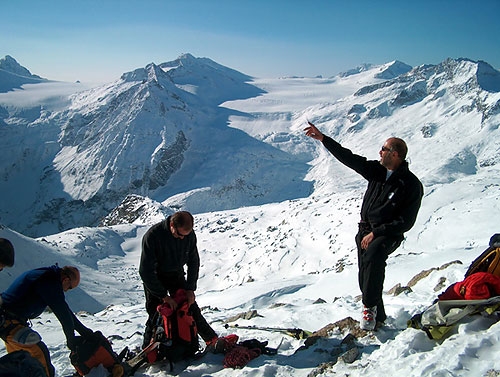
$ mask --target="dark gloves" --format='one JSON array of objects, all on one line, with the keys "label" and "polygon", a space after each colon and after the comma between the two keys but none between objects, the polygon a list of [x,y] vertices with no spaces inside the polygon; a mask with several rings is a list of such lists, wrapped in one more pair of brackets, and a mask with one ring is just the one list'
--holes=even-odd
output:
[{"label": "dark gloves", "polygon": [[75,336],[67,337],[67,345],[70,350],[73,351],[86,340],[94,338],[99,336],[97,334],[101,335],[99,331],[94,333],[91,329],[82,326],[77,329],[77,332],[82,336]]},{"label": "dark gloves", "polygon": [[84,338],[89,338],[93,336],[94,334],[94,333],[91,329],[84,327],[81,328],[77,330],[80,335]]}]

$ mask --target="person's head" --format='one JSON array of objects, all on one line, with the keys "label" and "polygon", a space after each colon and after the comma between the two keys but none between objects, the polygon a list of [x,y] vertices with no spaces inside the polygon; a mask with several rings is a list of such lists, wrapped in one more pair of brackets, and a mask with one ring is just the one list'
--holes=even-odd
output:
[{"label": "person's head", "polygon": [[186,211],[180,211],[173,214],[170,218],[170,231],[175,238],[183,239],[186,235],[187,236],[192,232],[194,224],[194,220],[192,214]]},{"label": "person's head", "polygon": [[14,261],[15,257],[14,248],[12,244],[9,240],[4,238],[0,238],[0,272],[5,267],[11,267],[14,265]]},{"label": "person's head", "polygon": [[61,282],[63,287],[63,291],[65,292],[72,289],[76,288],[79,285],[80,281],[80,274],[79,270],[75,267],[71,266],[64,266],[61,270]]},{"label": "person's head", "polygon": [[402,139],[393,137],[386,140],[379,153],[380,155],[380,164],[386,168],[390,170],[394,170],[398,168],[402,162],[406,159],[407,151],[408,151],[406,143]]}]

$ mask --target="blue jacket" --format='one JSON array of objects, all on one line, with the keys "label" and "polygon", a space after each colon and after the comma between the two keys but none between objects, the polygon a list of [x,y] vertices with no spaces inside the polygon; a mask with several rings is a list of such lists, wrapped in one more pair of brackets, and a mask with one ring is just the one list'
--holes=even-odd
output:
[{"label": "blue jacket", "polygon": [[25,272],[15,279],[8,289],[1,294],[3,302],[2,308],[7,312],[9,316],[23,322],[38,317],[48,306],[56,316],[61,324],[70,348],[74,339],[74,331],[76,330],[82,335],[91,333],[91,330],[86,328],[76,317],[71,310],[65,300],[61,279],[61,268],[55,265],[50,267],[45,267],[32,270]]}]

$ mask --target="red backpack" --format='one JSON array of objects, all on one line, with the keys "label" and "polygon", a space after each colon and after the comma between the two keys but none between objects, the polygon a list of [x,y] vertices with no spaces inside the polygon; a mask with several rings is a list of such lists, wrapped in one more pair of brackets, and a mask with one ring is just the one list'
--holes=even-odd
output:
[{"label": "red backpack", "polygon": [[494,234],[490,239],[488,248],[481,253],[471,264],[465,274],[464,280],[453,284],[437,297],[441,300],[480,300],[500,295],[500,234]]},{"label": "red backpack", "polygon": [[152,343],[159,342],[158,346],[153,348],[153,350],[147,354],[147,360],[151,363],[163,359],[168,359],[171,363],[192,357],[200,350],[196,323],[189,310],[189,306],[187,301],[184,290],[178,290],[174,298],[179,304],[178,308],[174,310],[167,304],[158,305],[155,321],[155,326],[153,333]]}]

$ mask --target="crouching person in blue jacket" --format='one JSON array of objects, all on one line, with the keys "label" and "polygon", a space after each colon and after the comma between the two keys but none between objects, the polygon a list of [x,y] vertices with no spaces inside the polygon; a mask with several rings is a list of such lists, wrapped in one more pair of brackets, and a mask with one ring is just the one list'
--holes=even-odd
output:
[{"label": "crouching person in blue jacket", "polygon": [[66,303],[64,293],[78,286],[80,279],[80,273],[76,267],[68,266],[61,268],[55,265],[50,267],[44,267],[28,271],[19,276],[1,296],[3,302],[2,308],[4,320],[0,325],[0,337],[4,340],[6,348],[9,353],[19,350],[24,350],[28,352],[35,358],[39,360],[46,370],[47,376],[51,377],[55,376],[55,369],[52,365],[47,347],[42,341],[40,335],[30,328],[29,320],[36,318],[48,307],[52,310],[61,324],[70,350],[74,348],[75,330],[81,335],[86,337],[92,334],[92,330],[85,327],[77,318]]}]

